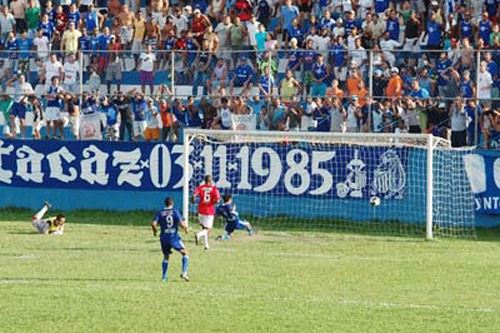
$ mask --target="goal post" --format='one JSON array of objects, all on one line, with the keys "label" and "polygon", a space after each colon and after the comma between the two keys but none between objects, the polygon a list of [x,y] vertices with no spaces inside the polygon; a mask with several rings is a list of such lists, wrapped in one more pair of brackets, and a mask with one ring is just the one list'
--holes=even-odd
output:
[{"label": "goal post", "polygon": [[255,131],[224,131],[184,129],[184,163],[183,212],[186,217],[196,215],[196,206],[189,203],[189,194],[202,182],[205,175],[211,174],[220,192],[232,194],[240,214],[261,229],[276,228],[283,230],[292,229],[322,229],[371,234],[420,235],[429,239],[446,236],[474,236],[474,198],[465,170],[463,159],[464,151],[451,149],[449,141],[423,134],[396,134],[291,132]]}]

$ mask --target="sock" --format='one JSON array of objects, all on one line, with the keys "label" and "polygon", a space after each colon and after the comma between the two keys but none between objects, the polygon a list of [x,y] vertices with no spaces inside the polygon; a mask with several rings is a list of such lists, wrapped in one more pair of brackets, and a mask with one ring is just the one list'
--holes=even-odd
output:
[{"label": "sock", "polygon": [[163,260],[162,263],[162,278],[165,282],[167,280],[168,264],[168,260]]},{"label": "sock", "polygon": [[206,229],[205,229],[201,230],[201,231],[197,233],[197,237],[200,238],[207,235],[207,233],[208,233]]},{"label": "sock", "polygon": [[189,256],[187,255],[183,255],[182,258],[182,273],[183,275],[187,274],[187,272],[189,261]]},{"label": "sock", "polygon": [[44,205],[41,210],[36,213],[34,217],[34,219],[38,220],[42,219],[45,213],[47,212],[48,208],[46,205]]},{"label": "sock", "polygon": [[210,248],[209,247],[208,240],[209,237],[208,236],[208,231],[206,230],[205,229],[206,233],[205,231],[204,244],[206,249]]}]

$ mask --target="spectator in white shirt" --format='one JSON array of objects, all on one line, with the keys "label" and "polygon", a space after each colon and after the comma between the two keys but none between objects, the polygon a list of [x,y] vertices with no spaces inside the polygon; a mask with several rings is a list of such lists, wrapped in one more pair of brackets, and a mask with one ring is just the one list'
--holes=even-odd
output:
[{"label": "spectator in white shirt", "polygon": [[33,44],[36,48],[37,53],[38,57],[43,61],[41,62],[45,62],[48,60],[49,48],[49,43],[50,43],[48,39],[44,34],[43,36],[43,29],[38,29],[37,34],[37,35],[33,40]]},{"label": "spectator in white shirt", "polygon": [[68,57],[68,61],[64,64],[62,73],[63,75],[63,89],[72,93],[78,93],[78,81],[80,68],[79,64],[76,60],[75,54],[70,54]]},{"label": "spectator in white shirt", "polygon": [[493,81],[491,75],[487,70],[487,63],[483,60],[480,65],[480,70],[478,78],[477,86],[478,90],[478,95],[479,99],[486,103],[490,103],[491,96],[491,92],[493,85]]},{"label": "spectator in white shirt", "polygon": [[150,90],[150,95],[153,96],[154,86],[154,72],[155,68],[156,56],[152,51],[151,45],[146,45],[146,51],[142,53],[139,58],[140,79],[141,83],[141,89],[143,94],[145,94],[145,86],[149,84]]}]

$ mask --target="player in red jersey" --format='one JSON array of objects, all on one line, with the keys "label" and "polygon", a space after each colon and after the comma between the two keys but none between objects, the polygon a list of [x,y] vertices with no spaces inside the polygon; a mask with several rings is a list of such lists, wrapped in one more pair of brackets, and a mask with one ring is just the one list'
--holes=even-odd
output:
[{"label": "player in red jersey", "polygon": [[205,250],[209,250],[208,237],[213,225],[215,212],[215,205],[217,205],[220,200],[220,195],[218,190],[213,181],[212,176],[208,175],[205,178],[205,182],[197,187],[191,197],[191,203],[194,204],[196,196],[200,197],[198,204],[198,214],[199,222],[203,230],[195,234],[195,239],[197,246],[201,237],[204,237]]}]

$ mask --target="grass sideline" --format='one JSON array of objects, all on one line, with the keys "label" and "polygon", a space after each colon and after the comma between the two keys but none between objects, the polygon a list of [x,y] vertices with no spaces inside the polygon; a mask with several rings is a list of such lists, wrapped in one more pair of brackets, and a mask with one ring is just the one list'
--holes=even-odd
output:
[{"label": "grass sideline", "polygon": [[161,255],[158,240],[152,237],[149,227],[151,212],[120,213],[97,211],[76,211],[67,213],[75,223],[70,223],[64,237],[36,235],[29,222],[30,210],[3,210],[0,229],[0,331],[17,332],[307,332],[497,332],[500,325],[500,282],[498,278],[500,245],[494,231],[488,231],[477,240],[446,239],[430,242],[413,238],[340,234],[331,232],[259,231],[253,238],[239,232],[230,242],[212,242],[212,247],[207,253],[200,247],[195,247],[191,235],[183,236],[190,251],[190,273],[192,281],[186,284],[179,279],[180,255],[172,255],[169,284],[163,285],[160,280]]}]

